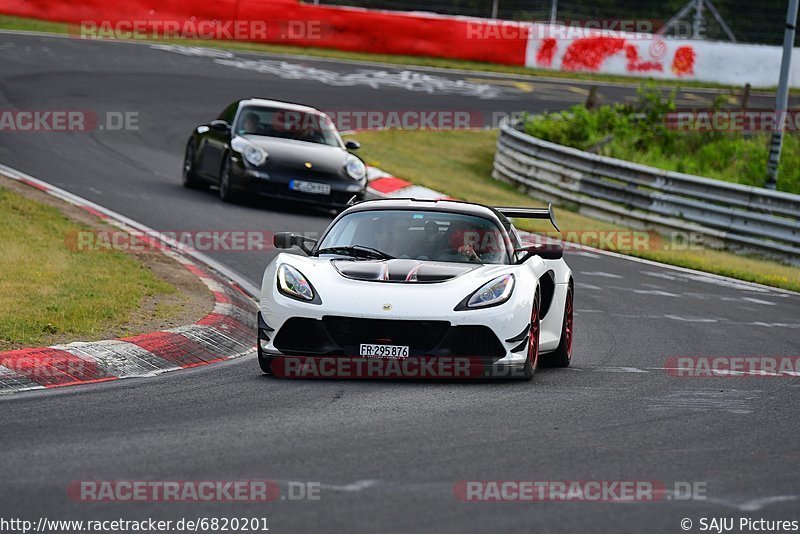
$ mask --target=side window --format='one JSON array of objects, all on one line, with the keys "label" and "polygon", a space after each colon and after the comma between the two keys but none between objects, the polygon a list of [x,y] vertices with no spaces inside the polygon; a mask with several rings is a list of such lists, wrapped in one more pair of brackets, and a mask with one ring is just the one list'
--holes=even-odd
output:
[{"label": "side window", "polygon": [[511,230],[509,233],[511,237],[513,248],[517,249],[522,247],[522,242],[517,230],[514,226],[511,226]]},{"label": "side window", "polygon": [[511,241],[511,245],[513,249],[521,248],[522,243],[518,233],[516,229],[506,217],[500,216],[500,221],[506,231],[509,235]]},{"label": "side window", "polygon": [[[516,228],[506,219],[500,219],[503,225],[509,236],[511,242],[511,246],[512,250],[522,248],[523,244],[521,239]],[[522,257],[525,253],[513,253],[512,255],[516,261],[517,260]]]},{"label": "side window", "polygon": [[217,118],[217,120],[223,120],[232,125],[234,119],[239,106],[239,102],[237,101],[226,108]]}]

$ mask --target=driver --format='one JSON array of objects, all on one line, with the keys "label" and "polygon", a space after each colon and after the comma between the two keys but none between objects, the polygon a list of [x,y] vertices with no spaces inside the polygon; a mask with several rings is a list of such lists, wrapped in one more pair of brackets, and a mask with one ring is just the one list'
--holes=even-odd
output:
[{"label": "driver", "polygon": [[243,118],[242,129],[242,133],[247,134],[254,134],[258,132],[259,126],[259,118],[256,113],[251,111],[246,113]]},{"label": "driver", "polygon": [[447,232],[446,249],[437,258],[445,261],[470,262],[482,262],[469,238],[470,234],[476,233],[476,229],[471,224],[461,221],[453,221]]}]

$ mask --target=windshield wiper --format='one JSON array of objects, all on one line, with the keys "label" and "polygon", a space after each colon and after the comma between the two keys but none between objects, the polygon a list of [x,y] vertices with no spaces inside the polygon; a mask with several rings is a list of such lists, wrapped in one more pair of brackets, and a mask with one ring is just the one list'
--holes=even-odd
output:
[{"label": "windshield wiper", "polygon": [[317,251],[317,255],[324,254],[338,254],[356,257],[369,258],[383,259],[385,260],[394,259],[394,257],[386,253],[374,248],[361,245],[353,245],[349,246],[341,246],[324,248]]}]

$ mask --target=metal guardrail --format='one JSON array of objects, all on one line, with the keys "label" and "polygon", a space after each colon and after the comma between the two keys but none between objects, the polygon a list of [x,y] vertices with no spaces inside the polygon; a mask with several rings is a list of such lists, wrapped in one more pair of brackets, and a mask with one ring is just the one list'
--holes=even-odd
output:
[{"label": "metal guardrail", "polygon": [[507,119],[501,123],[492,176],[496,179],[523,186],[532,196],[559,204],[576,204],[579,210],[607,219],[636,226],[698,233],[728,248],[752,250],[800,263],[800,195],[779,192],[659,169],[587,152],[546,141],[521,132]]}]

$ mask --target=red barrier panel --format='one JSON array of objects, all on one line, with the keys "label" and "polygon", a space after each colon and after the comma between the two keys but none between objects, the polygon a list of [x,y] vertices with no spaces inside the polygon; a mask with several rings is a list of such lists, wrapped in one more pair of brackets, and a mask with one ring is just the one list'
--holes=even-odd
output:
[{"label": "red barrier panel", "polygon": [[[104,0],[4,0],[0,13],[77,24],[88,21],[104,24],[112,24],[122,21],[148,21],[155,25],[168,21],[221,20],[265,21],[271,29],[264,38],[248,39],[263,42],[384,54],[441,57],[503,64],[524,65],[529,30],[523,25],[503,22],[503,35],[498,24],[483,20],[300,4],[295,0],[165,0],[127,0],[120,2]],[[513,32],[509,37],[509,23]]]},{"label": "red barrier panel", "polygon": [[317,23],[321,25],[318,35],[294,39],[290,42],[275,40],[287,44],[386,54],[452,58],[503,64],[524,65],[528,31],[523,25],[518,26],[519,30],[511,37],[487,29],[499,26],[488,21],[477,19],[464,19],[440,16],[365,10],[360,9],[304,5],[289,1],[283,2],[256,0],[240,0],[239,17],[250,20],[271,20],[304,21],[310,24]]},{"label": "red barrier panel", "polygon": [[213,19],[227,20],[235,17],[237,0],[207,0],[203,1],[181,0],[73,0],[69,1],[59,0],[3,0],[0,4],[0,13],[60,22],[77,23],[84,21],[115,21],[148,20],[154,21],[175,20],[185,21],[195,17],[208,20]]}]

